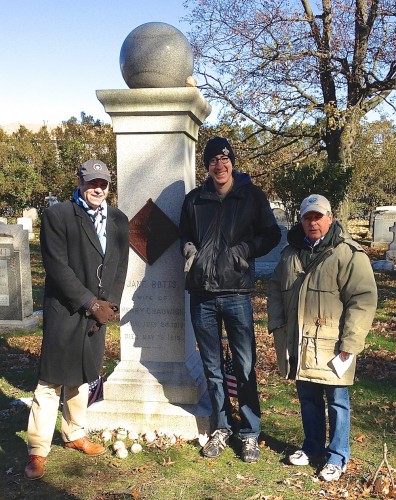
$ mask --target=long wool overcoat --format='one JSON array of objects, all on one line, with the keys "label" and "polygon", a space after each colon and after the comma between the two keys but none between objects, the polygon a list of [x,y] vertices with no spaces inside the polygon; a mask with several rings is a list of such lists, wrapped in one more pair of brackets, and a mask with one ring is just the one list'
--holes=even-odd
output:
[{"label": "long wool overcoat", "polygon": [[105,325],[97,333],[89,334],[94,319],[87,318],[83,305],[94,297],[113,302],[119,305],[124,285],[127,269],[129,247],[128,238],[128,219],[119,209],[108,206],[107,223],[107,242],[106,251],[104,255],[92,221],[84,209],[71,200],[48,207],[42,215],[40,238],[42,257],[46,274],[43,311],[43,338],[40,363],[39,378],[45,382],[73,386],[77,386],[97,379],[102,369],[105,341]]}]

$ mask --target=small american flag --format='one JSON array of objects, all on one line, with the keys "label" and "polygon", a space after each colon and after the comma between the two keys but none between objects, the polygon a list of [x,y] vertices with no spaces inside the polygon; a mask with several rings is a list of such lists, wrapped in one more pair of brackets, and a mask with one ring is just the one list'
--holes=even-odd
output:
[{"label": "small american flag", "polygon": [[100,377],[98,379],[94,381],[89,383],[88,401],[88,405],[86,406],[89,406],[95,402],[103,400],[103,379],[104,378]]},{"label": "small american flag", "polygon": [[233,363],[230,351],[227,344],[225,360],[224,375],[226,381],[228,393],[230,397],[237,397],[237,382],[234,370]]}]

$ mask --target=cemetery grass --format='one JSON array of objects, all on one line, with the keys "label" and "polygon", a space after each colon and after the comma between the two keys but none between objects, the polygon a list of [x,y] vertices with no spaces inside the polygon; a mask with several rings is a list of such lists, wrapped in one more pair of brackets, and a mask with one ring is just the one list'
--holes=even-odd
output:
[{"label": "cemetery grass", "polygon": [[[36,373],[42,333],[41,326],[30,333],[0,334],[0,499],[85,499],[89,500],[122,499],[265,499],[326,498],[391,498],[396,462],[396,272],[375,272],[379,293],[379,305],[374,324],[368,337],[365,351],[359,358],[356,383],[350,390],[352,411],[351,426],[351,441],[352,453],[347,472],[337,483],[319,482],[313,466],[295,467],[288,465],[285,456],[299,447],[303,438],[298,400],[294,383],[283,380],[277,373],[272,337],[268,335],[266,327],[266,281],[258,281],[254,302],[258,355],[257,370],[262,411],[261,455],[258,464],[246,464],[240,461],[240,443],[236,438],[217,460],[208,460],[200,457],[200,447],[197,441],[184,442],[180,439],[170,447],[166,439],[160,438],[150,445],[141,440],[143,451],[135,455],[129,454],[126,459],[118,459],[111,453],[110,442],[108,452],[104,455],[94,458],[63,448],[58,420],[51,452],[47,460],[45,477],[37,481],[28,481],[23,478],[23,470],[26,463],[26,432],[28,408],[13,403],[20,398],[31,397],[36,383]],[[110,374],[119,358],[119,327],[114,321],[108,328],[104,369],[104,376]],[[40,309],[43,283],[43,274],[37,243],[32,242],[32,276],[35,310]],[[381,258],[380,252],[367,248],[371,258]],[[384,443],[387,448],[387,462],[378,470],[384,458]],[[373,486],[372,481],[377,472],[377,480]],[[93,440],[99,440],[99,435],[93,435]]]}]

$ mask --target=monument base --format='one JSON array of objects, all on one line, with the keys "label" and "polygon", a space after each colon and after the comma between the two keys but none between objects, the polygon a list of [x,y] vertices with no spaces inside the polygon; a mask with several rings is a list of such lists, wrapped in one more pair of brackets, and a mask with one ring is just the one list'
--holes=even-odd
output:
[{"label": "monument base", "polygon": [[35,329],[38,327],[38,323],[37,319],[33,316],[28,317],[21,320],[0,320],[0,333],[8,333],[26,331],[30,331]]},{"label": "monument base", "polygon": [[186,362],[144,362],[123,360],[116,367],[113,373],[109,376],[104,388],[104,400],[115,401],[169,402],[173,404],[192,405],[197,404],[206,390],[206,383],[199,354],[197,352]]},{"label": "monument base", "polygon": [[211,412],[210,399],[206,391],[197,405],[178,405],[167,402],[143,401],[114,401],[105,400],[92,404],[88,409],[87,414],[88,428],[92,430],[114,429],[123,428],[127,430],[134,430],[140,434],[144,434],[148,431],[157,431],[162,430],[187,439],[194,439],[200,434],[209,433],[209,419]]}]

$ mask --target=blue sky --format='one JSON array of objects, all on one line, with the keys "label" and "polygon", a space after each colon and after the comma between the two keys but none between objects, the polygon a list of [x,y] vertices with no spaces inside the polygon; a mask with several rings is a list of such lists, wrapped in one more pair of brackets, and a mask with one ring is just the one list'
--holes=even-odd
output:
[{"label": "blue sky", "polygon": [[181,0],[0,0],[0,126],[13,123],[32,124],[57,124],[73,116],[79,118],[82,111],[108,123],[112,122],[94,93],[98,89],[122,89],[127,88],[120,71],[119,56],[122,43],[132,30],[144,23],[151,22],[166,22],[186,34],[189,26],[179,21],[186,13]]}]

